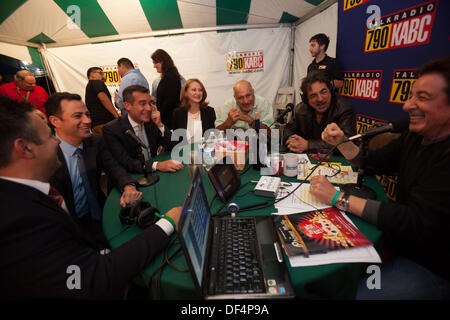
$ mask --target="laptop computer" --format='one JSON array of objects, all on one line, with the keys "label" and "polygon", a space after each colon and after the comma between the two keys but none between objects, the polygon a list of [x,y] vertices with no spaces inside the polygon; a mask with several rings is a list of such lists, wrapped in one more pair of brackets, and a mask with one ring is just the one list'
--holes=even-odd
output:
[{"label": "laptop computer", "polygon": [[178,236],[198,294],[201,298],[210,299],[293,298],[294,294],[285,262],[271,216],[242,217],[226,218],[212,217],[199,170],[196,169],[187,193],[179,223]]}]

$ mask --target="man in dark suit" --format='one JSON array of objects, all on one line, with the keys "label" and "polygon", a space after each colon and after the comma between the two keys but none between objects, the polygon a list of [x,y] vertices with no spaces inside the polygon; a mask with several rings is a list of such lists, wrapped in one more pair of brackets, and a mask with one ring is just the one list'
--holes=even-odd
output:
[{"label": "man in dark suit", "polygon": [[[128,282],[146,267],[161,250],[168,245],[173,228],[166,219],[161,219],[125,244],[106,255],[100,254],[96,247],[67,213],[56,201],[48,196],[49,191],[55,196],[54,189],[50,187],[48,181],[60,164],[57,154],[59,141],[44,121],[34,112],[31,104],[14,101],[5,97],[0,97],[0,298],[76,298],[80,299],[97,298],[121,298]],[[181,207],[170,209],[166,216],[173,218],[177,226]]]},{"label": "man in dark suit", "polygon": [[87,108],[79,95],[65,92],[52,95],[47,101],[45,105],[48,119],[55,131],[56,136],[61,142],[58,151],[58,158],[62,164],[50,179],[50,184],[61,192],[69,212],[76,221],[100,243],[106,246],[108,242],[104,239],[101,222],[101,213],[105,200],[105,196],[100,187],[100,177],[102,170],[106,172],[113,185],[123,192],[120,202],[123,207],[142,198],[142,193],[136,190],[135,181],[127,173],[114,159],[105,146],[102,137],[91,132],[91,119]]},{"label": "man in dark suit", "polygon": [[[110,122],[103,127],[103,136],[110,151],[118,162],[129,172],[141,173],[150,168],[154,170],[173,172],[183,169],[183,165],[179,162],[174,160],[170,160],[159,162],[151,160],[157,155],[157,150],[160,145],[165,147],[166,151],[171,150],[171,134],[169,129],[162,124],[160,114],[156,107],[154,99],[150,94],[148,89],[139,85],[134,85],[126,88],[123,92],[124,105],[128,114],[121,117]],[[148,147],[143,149],[138,142],[130,136],[134,134]],[[141,156],[145,156],[145,166],[142,165]]]}]

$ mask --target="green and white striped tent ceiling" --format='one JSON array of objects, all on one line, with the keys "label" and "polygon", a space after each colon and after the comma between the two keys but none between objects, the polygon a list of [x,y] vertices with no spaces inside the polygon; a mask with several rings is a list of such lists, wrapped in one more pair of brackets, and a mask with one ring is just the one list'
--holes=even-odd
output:
[{"label": "green and white striped tent ceiling", "polygon": [[49,47],[67,46],[81,44],[112,41],[149,36],[160,36],[206,29],[221,31],[238,28],[270,26],[286,23],[298,23],[317,12],[330,0],[27,0],[3,0],[0,5],[0,53],[41,65],[38,50],[42,43]]}]

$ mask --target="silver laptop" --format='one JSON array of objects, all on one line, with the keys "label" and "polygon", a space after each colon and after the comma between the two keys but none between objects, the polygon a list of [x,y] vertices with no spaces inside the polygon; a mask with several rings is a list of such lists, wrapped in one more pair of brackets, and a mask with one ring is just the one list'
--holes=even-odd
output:
[{"label": "silver laptop", "polygon": [[188,190],[179,224],[178,236],[188,264],[198,295],[202,298],[208,299],[263,298],[293,298],[294,294],[285,262],[271,216],[266,216],[223,218],[211,217],[210,210],[199,170],[196,169]]}]

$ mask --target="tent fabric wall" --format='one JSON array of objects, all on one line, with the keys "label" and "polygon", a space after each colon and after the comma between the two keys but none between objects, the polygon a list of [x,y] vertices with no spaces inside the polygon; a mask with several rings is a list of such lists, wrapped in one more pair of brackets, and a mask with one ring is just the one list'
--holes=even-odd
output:
[{"label": "tent fabric wall", "polygon": [[301,84],[301,80],[306,76],[308,66],[313,60],[309,51],[309,41],[312,36],[319,33],[325,33],[330,39],[330,43],[326,53],[331,57],[336,57],[338,14],[338,4],[336,3],[325,10],[296,27],[295,31],[294,62],[294,69],[293,86],[296,91],[296,103],[301,102],[299,88]]},{"label": "tent fabric wall", "polygon": [[[58,91],[67,91],[77,93],[84,97],[87,81],[86,72],[89,67],[96,66],[110,66],[114,68],[119,58],[127,57],[138,67],[151,84],[159,76],[154,68],[150,57],[153,51],[159,48],[166,50],[171,56],[180,72],[186,79],[193,78],[199,78],[205,86],[208,94],[208,100],[213,107],[220,107],[224,101],[233,96],[232,88],[235,82],[242,79],[248,80],[253,84],[256,94],[260,95],[273,102],[275,98],[278,88],[288,84],[289,65],[289,54],[291,29],[286,27],[259,29],[221,33],[213,32],[195,33],[176,36],[138,39],[106,43],[43,49],[42,53],[47,62],[56,83]],[[231,74],[227,72],[226,56],[228,52],[256,51],[263,50],[264,70],[260,72],[239,73]]]}]

